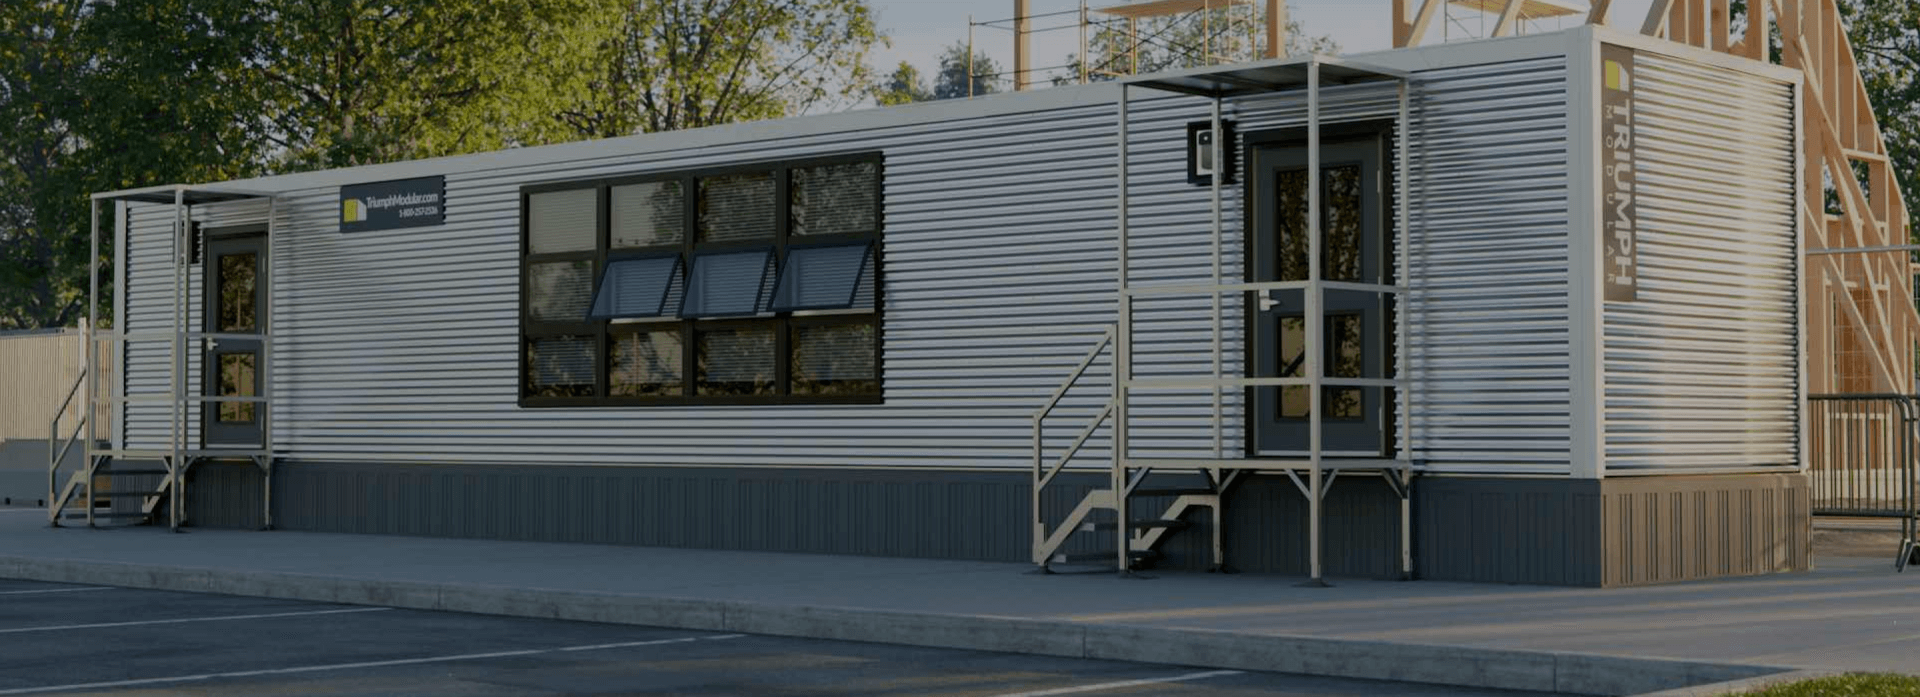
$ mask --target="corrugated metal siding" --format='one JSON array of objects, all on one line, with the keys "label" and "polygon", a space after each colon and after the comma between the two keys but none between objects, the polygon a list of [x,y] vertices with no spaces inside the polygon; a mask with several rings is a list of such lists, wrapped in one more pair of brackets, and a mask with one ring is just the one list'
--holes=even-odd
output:
[{"label": "corrugated metal siding", "polygon": [[1413,453],[1435,471],[1562,474],[1569,471],[1570,439],[1568,288],[1568,114],[1565,58],[1554,58],[1424,74],[1413,116],[1410,296],[1408,300]]},{"label": "corrugated metal siding", "polygon": [[1676,468],[1797,467],[1798,390],[1793,107],[1791,85],[1642,51],[1636,57],[1635,108],[1639,288],[1637,301],[1604,303],[1606,469],[1611,472]]},{"label": "corrugated metal siding", "polygon": [[[1030,414],[1114,319],[1114,106],[1098,103],[993,116],[448,175],[447,222],[439,227],[343,234],[337,231],[336,189],[315,188],[286,195],[274,255],[276,442],[292,458],[353,461],[664,465],[1030,466]],[[885,151],[885,405],[615,409],[522,409],[516,406],[519,188],[530,183],[876,149]],[[1417,286],[1414,342],[1434,347],[1413,360],[1430,435],[1418,444],[1439,467],[1565,470],[1565,59],[1557,58],[1430,72],[1416,100],[1415,210]],[[1132,273],[1136,283],[1201,281],[1210,274],[1207,189],[1184,182],[1183,123],[1206,118],[1203,100],[1147,96],[1132,109]],[[1136,332],[1138,375],[1210,375],[1208,300],[1198,297],[1141,304]],[[1135,455],[1211,454],[1210,393],[1197,391],[1136,398]],[[131,323],[137,327],[166,326],[167,213],[149,207],[133,220]],[[1095,367],[1057,412],[1048,440],[1056,453],[1106,397],[1111,365]],[[1328,89],[1324,113],[1329,121],[1390,117],[1396,104],[1391,85]],[[1304,97],[1290,94],[1229,104],[1242,131],[1303,123]],[[1240,278],[1240,187],[1224,196],[1225,278]],[[1227,299],[1224,374],[1241,374],[1240,298]],[[1226,456],[1238,456],[1243,440],[1238,389],[1226,393]],[[136,353],[133,384],[165,389],[166,371],[152,352]],[[1492,374],[1488,361],[1559,362],[1556,376]],[[165,431],[156,411],[135,416],[134,439],[157,440]],[[265,217],[254,208],[207,207],[208,218],[229,222]],[[1100,465],[1104,434],[1082,461]],[[1488,437],[1496,426],[1521,429],[1522,436]]]}]

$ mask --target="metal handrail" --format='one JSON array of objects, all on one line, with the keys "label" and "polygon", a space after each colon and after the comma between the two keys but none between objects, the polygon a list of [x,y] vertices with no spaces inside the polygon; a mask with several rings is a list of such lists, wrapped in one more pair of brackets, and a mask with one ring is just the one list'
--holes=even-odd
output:
[{"label": "metal handrail", "polygon": [[1033,523],[1033,544],[1036,552],[1048,545],[1047,527],[1042,509],[1042,489],[1058,475],[1104,422],[1115,413],[1117,405],[1110,398],[1056,463],[1048,468],[1044,453],[1044,423],[1046,418],[1104,351],[1113,344],[1117,334],[1117,325],[1108,325],[1099,340],[1032,416],[1033,460],[1033,478],[1031,492]]},{"label": "metal handrail", "polygon": [[92,399],[87,400],[89,406],[78,415],[73,435],[64,440],[64,444],[56,449],[56,444],[63,443],[60,434],[60,425],[67,410],[73,403],[75,397],[85,384],[88,370],[83,366],[72,387],[54,413],[50,421],[47,445],[49,456],[48,478],[49,482],[48,505],[50,509],[58,509],[55,499],[58,495],[58,469],[74,442],[85,429],[92,411]]}]

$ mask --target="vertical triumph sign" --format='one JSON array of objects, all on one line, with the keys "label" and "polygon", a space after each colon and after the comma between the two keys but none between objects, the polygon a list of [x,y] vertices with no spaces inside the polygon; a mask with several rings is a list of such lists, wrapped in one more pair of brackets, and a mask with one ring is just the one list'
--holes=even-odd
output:
[{"label": "vertical triumph sign", "polygon": [[1634,301],[1637,296],[1637,226],[1633,103],[1634,53],[1630,48],[1601,44],[1601,88],[1602,250],[1602,277],[1605,301]]}]

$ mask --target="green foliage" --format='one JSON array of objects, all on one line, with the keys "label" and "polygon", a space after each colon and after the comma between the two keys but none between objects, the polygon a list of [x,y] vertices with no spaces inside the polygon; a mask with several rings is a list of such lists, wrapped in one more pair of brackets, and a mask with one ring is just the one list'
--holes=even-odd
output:
[{"label": "green foliage", "polygon": [[1881,128],[1894,173],[1910,213],[1920,213],[1920,3],[1913,0],[1841,0],[1840,9],[1868,95]]},{"label": "green foliage", "polygon": [[1750,697],[1920,697],[1920,677],[1888,674],[1849,674],[1792,683],[1744,693]]},{"label": "green foliage", "polygon": [[239,131],[221,139],[257,148],[239,156],[278,171],[346,166],[501,148],[512,144],[550,140],[559,134],[545,106],[570,85],[566,77],[583,72],[594,39],[592,18],[602,16],[603,0],[156,0],[142,3],[117,3],[101,11],[107,41],[102,48],[157,77],[221,85],[220,97],[204,106]]},{"label": "green foliage", "polygon": [[967,45],[957,42],[948,47],[939,58],[939,71],[936,77],[933,93],[935,99],[947,99],[986,95],[1002,91],[1000,86],[1003,82],[1010,87],[1012,83],[1012,75],[1003,75],[1000,66],[989,55],[975,51],[969,63]]},{"label": "green foliage", "polygon": [[86,180],[81,151],[86,139],[74,117],[87,109],[79,86],[87,79],[91,61],[81,39],[88,12],[83,0],[16,0],[0,4],[0,329],[73,325],[84,314],[85,262],[88,254]]},{"label": "green foliage", "polygon": [[1011,85],[1011,76],[1001,74],[1000,67],[989,55],[975,51],[969,63],[967,45],[958,41],[945,49],[939,57],[932,88],[928,89],[917,68],[903,60],[890,76],[873,87],[874,101],[881,106],[986,95],[1002,91],[1000,83]]},{"label": "green foliage", "polygon": [[868,93],[867,54],[881,38],[866,0],[127,0],[7,0],[0,3],[0,329],[71,326],[84,314],[89,220],[87,194],[163,183],[224,181],[264,174],[448,155],[596,136],[615,136],[786,115],[864,97]]},{"label": "green foliage", "polygon": [[573,90],[558,114],[576,136],[603,137],[682,129],[789,115],[820,107],[847,106],[871,93],[872,77],[865,62],[873,46],[884,40],[875,23],[875,14],[865,0],[638,0],[624,4],[594,52],[592,73],[583,89]]},{"label": "green foliage", "polygon": [[934,99],[933,93],[927,88],[917,69],[906,61],[901,61],[890,75],[874,87],[874,99],[879,106],[890,106],[909,103],[928,101]]}]

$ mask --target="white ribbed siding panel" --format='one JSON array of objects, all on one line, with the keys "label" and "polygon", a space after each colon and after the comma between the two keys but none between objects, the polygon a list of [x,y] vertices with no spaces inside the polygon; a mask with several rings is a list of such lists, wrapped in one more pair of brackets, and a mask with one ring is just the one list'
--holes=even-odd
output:
[{"label": "white ribbed siding panel", "polygon": [[1799,396],[1794,104],[1791,84],[1641,50],[1636,56],[1635,111],[1639,287],[1637,301],[1604,303],[1605,467],[1610,474],[1669,469],[1796,468]]},{"label": "white ribbed siding panel", "polygon": [[[300,459],[543,464],[1030,467],[1030,415],[1115,318],[1115,107],[1109,100],[985,116],[471,171],[449,168],[446,225],[342,235],[337,228],[337,189],[329,185],[286,193],[274,249],[275,440],[284,455]],[[869,150],[885,152],[884,405],[523,409],[517,406],[519,189],[526,184]],[[1415,100],[1414,213],[1416,283],[1414,344],[1415,379],[1431,387],[1419,394],[1421,452],[1438,470],[1565,471],[1565,60],[1555,58],[1426,72]],[[1184,123],[1206,118],[1206,101],[1139,91],[1133,106],[1131,271],[1135,284],[1203,282],[1211,273],[1208,189],[1184,181]],[[1210,376],[1209,300],[1197,297],[1139,303],[1135,368],[1140,376]],[[1132,426],[1137,456],[1206,456],[1213,450],[1209,391],[1137,395]],[[130,317],[136,327],[166,326],[166,211],[154,207],[134,220]],[[1112,365],[1102,360],[1050,420],[1049,450],[1057,453],[1108,396]],[[1398,105],[1391,84],[1327,89],[1323,115],[1328,122],[1391,118]],[[1289,93],[1228,103],[1241,132],[1304,124],[1304,95]],[[1223,191],[1223,277],[1242,278],[1242,185]],[[1224,375],[1242,375],[1241,297],[1225,300]],[[1240,389],[1225,391],[1225,455],[1239,456],[1245,439]],[[1484,376],[1493,360],[1557,361],[1554,377]],[[166,372],[141,352],[130,380],[164,389]],[[264,220],[263,210],[206,207],[204,214],[223,223]],[[148,440],[163,437],[165,422],[141,412],[129,433]],[[1106,444],[1103,432],[1078,462],[1102,467]],[[1495,300],[1517,298],[1526,303],[1504,314]],[[1508,437],[1482,436],[1499,425]]]},{"label": "white ribbed siding panel", "polygon": [[1432,471],[1549,474],[1568,474],[1571,448],[1568,246],[1569,228],[1567,70],[1564,56],[1423,74],[1412,117],[1410,236],[1411,258],[1407,362],[1412,383],[1413,455]]}]

